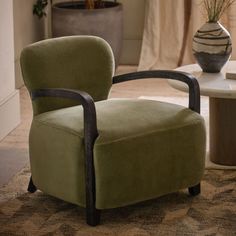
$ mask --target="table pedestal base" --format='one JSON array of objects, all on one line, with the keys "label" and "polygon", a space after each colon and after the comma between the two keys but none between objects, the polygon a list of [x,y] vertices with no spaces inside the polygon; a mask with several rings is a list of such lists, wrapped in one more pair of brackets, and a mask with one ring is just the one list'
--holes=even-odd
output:
[{"label": "table pedestal base", "polygon": [[209,99],[210,129],[210,159],[213,163],[232,166],[232,165],[236,165],[236,99],[211,98]]}]

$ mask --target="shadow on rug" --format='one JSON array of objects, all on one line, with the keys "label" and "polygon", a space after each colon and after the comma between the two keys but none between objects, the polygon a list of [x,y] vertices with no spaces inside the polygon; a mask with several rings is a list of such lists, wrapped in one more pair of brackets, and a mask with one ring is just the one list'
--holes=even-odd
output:
[{"label": "shadow on rug", "polygon": [[0,190],[0,235],[86,235],[102,236],[107,235],[141,236],[150,235],[225,235],[229,236],[236,235],[236,171],[224,170],[207,170],[202,181],[202,194],[196,197],[190,197],[186,191],[181,191],[161,197],[157,199],[127,207],[103,211],[102,216],[101,225],[94,227],[87,226],[85,222],[85,211],[84,209],[49,196],[39,191],[33,194],[26,193],[26,189],[30,173],[28,166],[19,173],[9,184]]}]

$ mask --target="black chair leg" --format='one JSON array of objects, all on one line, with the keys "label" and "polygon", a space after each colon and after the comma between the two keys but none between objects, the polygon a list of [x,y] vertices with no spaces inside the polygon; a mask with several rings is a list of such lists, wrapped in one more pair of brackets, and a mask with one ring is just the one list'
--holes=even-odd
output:
[{"label": "black chair leg", "polygon": [[96,225],[100,224],[100,222],[101,210],[98,210],[94,208],[93,209],[89,209],[85,210],[88,212],[86,212],[87,224],[91,226],[98,226]]},{"label": "black chair leg", "polygon": [[34,184],[32,178],[32,177],[31,175],[30,179],[27,190],[28,190],[28,192],[33,193],[38,190],[37,189],[37,188]]},{"label": "black chair leg", "polygon": [[200,194],[201,190],[201,188],[200,183],[196,185],[188,188],[190,195],[195,196],[199,194]]}]

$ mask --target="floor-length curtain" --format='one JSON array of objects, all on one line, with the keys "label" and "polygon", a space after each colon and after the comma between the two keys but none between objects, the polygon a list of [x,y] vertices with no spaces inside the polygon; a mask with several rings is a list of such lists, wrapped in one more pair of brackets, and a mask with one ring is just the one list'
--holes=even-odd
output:
[{"label": "floor-length curtain", "polygon": [[[144,30],[142,47],[139,66],[139,70],[154,69],[170,69],[178,67],[178,66],[195,62],[192,53],[192,39],[194,34],[206,20],[202,7],[201,0],[146,0],[146,13]],[[236,43],[236,4],[234,4],[227,12],[221,21],[226,28],[230,31],[233,43],[233,48],[232,58],[236,59]]]}]

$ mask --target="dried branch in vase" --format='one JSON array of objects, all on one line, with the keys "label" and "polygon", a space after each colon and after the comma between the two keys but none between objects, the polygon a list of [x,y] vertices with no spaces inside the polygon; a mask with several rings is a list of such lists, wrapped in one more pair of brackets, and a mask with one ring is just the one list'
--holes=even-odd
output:
[{"label": "dried branch in vase", "polygon": [[208,18],[208,22],[217,22],[222,16],[225,12],[236,0],[203,0],[203,4]]}]

